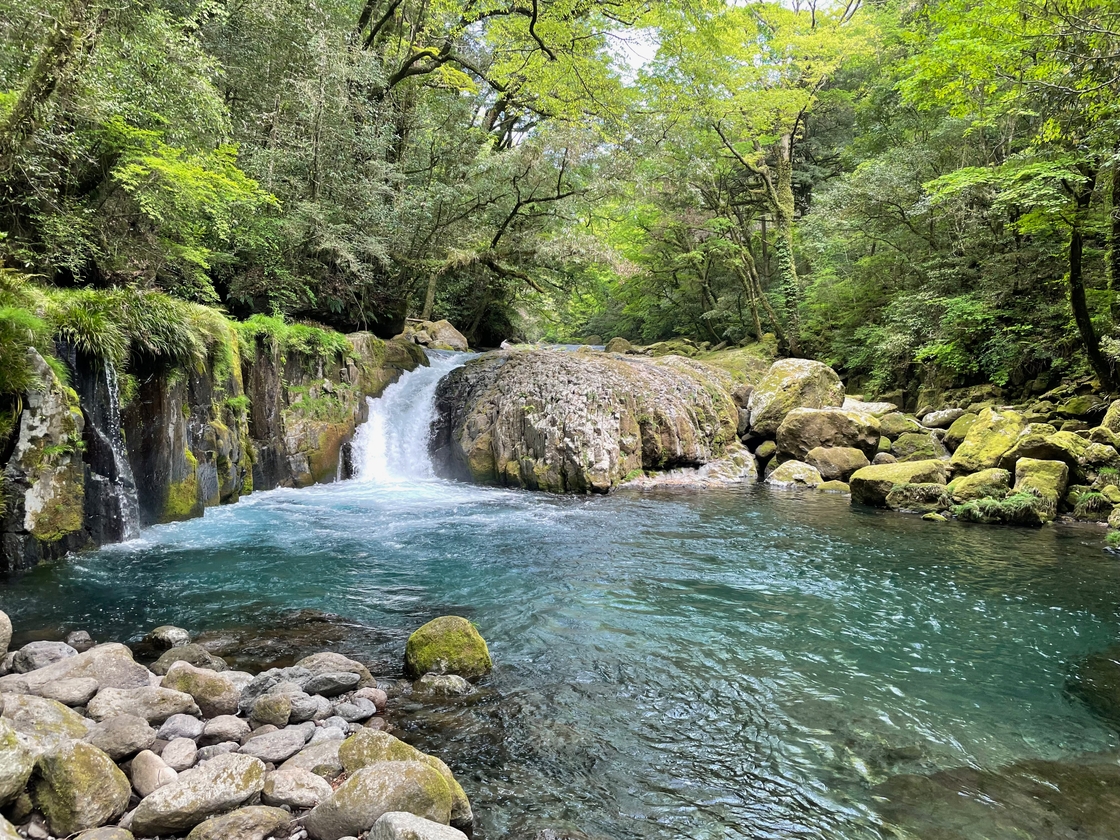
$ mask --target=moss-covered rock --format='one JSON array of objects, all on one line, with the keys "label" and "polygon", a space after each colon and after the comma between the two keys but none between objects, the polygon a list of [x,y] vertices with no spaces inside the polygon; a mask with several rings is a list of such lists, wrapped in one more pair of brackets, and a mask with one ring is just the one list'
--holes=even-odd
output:
[{"label": "moss-covered rock", "polygon": [[3,719],[14,729],[24,737],[23,741],[37,756],[68,740],[84,738],[89,730],[89,724],[86,719],[57,701],[30,695],[4,694],[3,699]]},{"label": "moss-covered rock", "polygon": [[1100,398],[1093,394],[1074,396],[1058,407],[1055,411],[1060,418],[1087,420],[1091,418],[1098,418],[1105,414],[1108,407]]},{"label": "moss-covered rock", "polygon": [[470,826],[473,820],[471,805],[463,789],[446,764],[437,757],[424,753],[387,733],[366,728],[360,731],[343,742],[339,749],[339,756],[347,773],[351,773],[381,761],[417,761],[428,765],[441,774],[451,793],[452,801],[450,824],[461,827]]},{"label": "moss-covered rock", "polygon": [[880,436],[880,423],[873,415],[836,408],[813,409],[809,408],[796,408],[788,413],[778,428],[776,435],[778,452],[803,461],[811,450],[819,448],[842,447],[855,447],[869,457],[876,453]]},{"label": "moss-covered rock", "polygon": [[979,417],[979,414],[968,412],[958,418],[949,426],[943,442],[950,452],[954,452],[966,438],[968,432]]},{"label": "moss-covered rock", "polygon": [[952,464],[955,471],[972,472],[999,466],[1002,456],[1014,446],[1020,434],[1027,425],[1022,415],[1014,411],[998,411],[991,409],[985,409],[979,415],[967,433],[964,440],[953,454]]},{"label": "moss-covered rock", "polygon": [[1003,498],[1009,490],[1011,485],[1011,475],[1006,469],[992,468],[957,478],[950,482],[947,489],[949,495],[955,503],[960,504],[968,501],[986,497],[997,498]]},{"label": "moss-covered rock", "polygon": [[857,470],[870,465],[867,455],[862,450],[852,447],[817,447],[809,452],[806,458],[808,464],[816,468],[821,477],[825,482],[834,480],[845,481]]},{"label": "moss-covered rock", "polygon": [[844,388],[834,370],[819,362],[802,359],[785,359],[775,362],[753,391],[749,400],[750,426],[755,433],[764,436],[774,435],[787,415],[796,408],[815,408],[838,407],[843,404]]},{"label": "moss-covered rock", "polygon": [[1056,448],[1047,442],[1049,437],[1058,431],[1053,425],[1046,423],[1028,423],[1019,434],[1013,446],[1001,457],[999,466],[1010,471],[1014,471],[1017,461],[1021,458],[1031,458],[1045,460],[1051,459],[1057,452]]},{"label": "moss-covered rock", "polygon": [[213,655],[205,648],[197,644],[188,644],[165,651],[150,667],[150,671],[158,675],[165,675],[174,662],[183,661],[193,666],[219,672],[227,670],[227,664],[224,659]]},{"label": "moss-covered rock", "polygon": [[5,720],[0,717],[0,808],[13,801],[24,789],[34,768],[36,759],[33,751],[20,742],[15,729]]},{"label": "moss-covered rock", "polygon": [[40,757],[32,793],[35,804],[43,813],[53,834],[63,836],[104,825],[122,815],[128,806],[131,789],[128,779],[106,753],[82,741],[67,741]]},{"label": "moss-covered rock", "polygon": [[900,462],[947,458],[949,454],[948,450],[932,432],[927,431],[919,433],[906,433],[899,436],[892,444],[891,452]]},{"label": "moss-covered rock", "polygon": [[264,840],[292,821],[292,815],[281,808],[257,805],[243,807],[231,813],[213,817],[199,824],[189,834],[186,840],[256,840]]},{"label": "moss-covered rock", "polygon": [[902,435],[908,433],[918,433],[924,430],[921,425],[914,417],[894,411],[880,418],[881,434],[892,441]]},{"label": "moss-covered rock", "polygon": [[1039,526],[1053,517],[1044,501],[1034,493],[1018,491],[997,499],[986,497],[972,500],[952,508],[954,515],[964,521],[986,524],[997,524]]},{"label": "moss-covered rock", "polygon": [[632,348],[632,344],[624,338],[616,337],[608,341],[605,347],[605,351],[611,353],[628,353]]},{"label": "moss-covered rock", "polygon": [[790,460],[780,464],[766,477],[766,482],[769,486],[782,489],[792,489],[802,487],[815,487],[822,483],[822,476],[815,467],[798,460]]},{"label": "moss-covered rock", "polygon": [[886,496],[885,506],[893,510],[923,513],[947,509],[946,486],[941,483],[912,483],[895,485]]},{"label": "moss-covered rock", "polygon": [[159,788],[142,800],[133,815],[132,829],[138,836],[152,836],[185,832],[212,816],[229,811],[245,803],[264,789],[265,766],[259,759],[246,755],[231,753],[212,758],[191,771],[183,774],[174,782]]},{"label": "moss-covered rock", "polygon": [[900,463],[873,465],[859,470],[852,475],[849,482],[852,494],[852,503],[885,508],[888,494],[896,485],[919,484],[945,484],[948,467],[947,463],[941,459]]},{"label": "moss-covered rock", "polygon": [[835,480],[824,481],[816,487],[817,492],[834,493],[846,495],[850,495],[850,488],[849,484],[843,481]]},{"label": "moss-covered rock", "polygon": [[1120,400],[1114,400],[1108,407],[1102,420],[1100,425],[1105,427],[1116,433],[1120,434]]},{"label": "moss-covered rock", "polygon": [[456,674],[468,679],[478,679],[492,669],[492,662],[486,643],[471,622],[464,618],[456,616],[442,616],[429,622],[411,634],[406,644],[405,657],[405,670],[411,676],[417,678],[427,673]]},{"label": "moss-covered rock", "polygon": [[347,836],[356,836],[369,830],[383,814],[398,811],[408,812],[444,825],[449,824],[452,801],[451,793],[441,774],[424,763],[413,761],[385,761],[369,765],[355,772],[327,799],[310,812],[303,822],[313,840],[335,840]]},{"label": "moss-covered rock", "polygon": [[1069,476],[1068,466],[1061,461],[1022,458],[1016,464],[1014,489],[1016,493],[1029,493],[1039,497],[1046,504],[1043,513],[1044,521],[1052,520],[1056,514],[1059,503],[1065,493]]},{"label": "moss-covered rock", "polygon": [[203,716],[209,718],[237,713],[241,692],[228,677],[207,668],[196,667],[185,661],[177,661],[167,671],[162,684],[164,688],[185,693],[193,698]]}]

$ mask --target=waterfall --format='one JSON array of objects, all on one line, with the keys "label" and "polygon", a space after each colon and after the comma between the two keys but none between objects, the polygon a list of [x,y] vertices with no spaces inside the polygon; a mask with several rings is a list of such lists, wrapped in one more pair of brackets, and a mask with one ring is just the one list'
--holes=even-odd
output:
[{"label": "waterfall", "polygon": [[140,533],[140,515],[135,478],[125,449],[121,421],[118,377],[114,366],[107,363],[104,367],[108,397],[107,429],[104,430],[110,447],[115,468],[112,480],[113,489],[119,506],[121,540],[129,540],[138,537]]},{"label": "waterfall", "polygon": [[431,479],[435,477],[429,452],[429,446],[436,388],[442,378],[472,357],[467,354],[429,351],[430,366],[404,373],[398,381],[388,387],[379,399],[369,399],[369,420],[358,429],[352,444],[354,479],[364,483],[387,484]]}]

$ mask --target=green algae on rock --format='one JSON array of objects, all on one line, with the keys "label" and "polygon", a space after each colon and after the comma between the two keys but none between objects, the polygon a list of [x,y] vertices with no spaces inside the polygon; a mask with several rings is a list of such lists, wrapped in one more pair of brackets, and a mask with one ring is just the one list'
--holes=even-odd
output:
[{"label": "green algae on rock", "polygon": [[81,830],[99,827],[121,816],[128,806],[131,789],[128,779],[107,754],[93,746],[81,741],[68,741],[54,748],[39,759],[33,793],[34,803],[45,815],[52,832],[57,835],[69,835]]},{"label": "green algae on rock", "polygon": [[945,484],[948,464],[940,459],[899,463],[872,465],[856,471],[849,480],[853,504],[861,504],[878,507],[887,507],[887,496],[896,485],[917,484]]},{"label": "green algae on rock", "polygon": [[417,678],[427,673],[454,674],[469,679],[479,679],[492,669],[492,662],[486,643],[472,623],[465,618],[454,616],[442,616],[429,622],[411,634],[406,644],[405,667],[407,674]]}]

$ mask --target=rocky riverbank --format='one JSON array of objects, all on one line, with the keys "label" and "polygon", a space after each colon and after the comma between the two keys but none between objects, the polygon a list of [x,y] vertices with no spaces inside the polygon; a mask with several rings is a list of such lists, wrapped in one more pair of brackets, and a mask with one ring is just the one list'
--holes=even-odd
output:
[{"label": "rocky riverbank", "polygon": [[254,673],[234,670],[178,627],[156,627],[134,651],[119,643],[95,644],[87,632],[73,631],[64,642],[33,642],[6,653],[12,630],[6,614],[0,617],[0,840],[79,837],[85,840],[129,840],[146,837],[236,840],[342,840],[359,836],[387,840],[465,840],[475,821],[467,794],[444,763],[396,738],[385,714],[391,695],[408,694],[413,701],[467,695],[492,666],[486,644],[469,622],[453,615],[436,619],[413,633],[406,645],[404,667],[414,682],[374,677],[363,663],[329,651],[306,656],[293,666]]}]

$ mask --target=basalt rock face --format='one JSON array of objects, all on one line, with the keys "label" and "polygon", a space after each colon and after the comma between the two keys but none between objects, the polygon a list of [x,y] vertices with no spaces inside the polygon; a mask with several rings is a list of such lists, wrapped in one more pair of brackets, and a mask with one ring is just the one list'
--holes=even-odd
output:
[{"label": "basalt rock face", "polygon": [[436,471],[443,476],[483,483],[559,492],[602,493],[643,472],[699,467],[722,458],[737,442],[738,410],[730,394],[733,385],[728,374],[673,355],[657,359],[545,350],[499,352],[485,355],[452,372],[438,386],[431,444]]},{"label": "basalt rock face", "polygon": [[352,353],[331,358],[283,349],[265,337],[246,347],[233,342],[232,358],[207,360],[189,368],[137,369],[127,378],[63,345],[56,354],[66,362],[71,388],[32,350],[41,383],[23,396],[22,410],[7,441],[0,441],[4,503],[0,517],[0,572],[18,571],[77,549],[132,538],[141,526],[199,517],[207,507],[234,502],[254,489],[307,485],[347,475],[347,444],[367,415],[366,397],[377,396],[404,371],[428,363],[423,349],[407,341],[383,341],[365,332],[349,336]]}]

